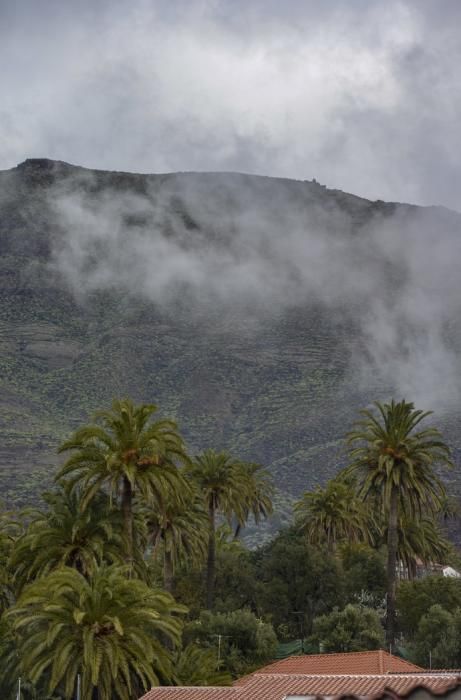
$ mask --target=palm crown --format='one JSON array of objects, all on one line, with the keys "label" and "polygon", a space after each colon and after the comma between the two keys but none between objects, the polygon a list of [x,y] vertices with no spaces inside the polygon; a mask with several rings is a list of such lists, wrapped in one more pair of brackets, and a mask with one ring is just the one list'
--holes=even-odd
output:
[{"label": "palm crown", "polygon": [[180,643],[181,622],[177,615],[185,612],[185,608],[175,603],[168,593],[151,589],[140,580],[126,578],[126,567],[111,566],[98,569],[89,581],[74,569],[65,567],[52,573],[29,586],[9,614],[18,633],[27,630],[22,649],[23,669],[34,684],[48,674],[50,692],[62,687],[65,697],[71,697],[76,686],[77,675],[81,673],[83,697],[92,697],[92,690],[97,687],[99,700],[129,700],[141,690],[159,684],[159,680],[172,680],[170,657],[159,638],[168,639],[174,644]]},{"label": "palm crown", "polygon": [[107,488],[111,497],[116,499],[121,491],[121,503],[127,538],[127,560],[131,562],[133,555],[133,497],[136,492],[147,503],[161,503],[172,493],[180,493],[185,483],[177,467],[178,462],[188,463],[183,442],[173,421],[167,420],[152,422],[152,417],[158,409],[153,405],[136,406],[128,399],[114,401],[111,410],[96,414],[96,423],[77,430],[72,437],[61,446],[60,452],[71,451],[72,454],[58,475],[58,479],[70,478],[69,485],[80,484],[83,492],[82,506],[83,510],[101,488]]}]

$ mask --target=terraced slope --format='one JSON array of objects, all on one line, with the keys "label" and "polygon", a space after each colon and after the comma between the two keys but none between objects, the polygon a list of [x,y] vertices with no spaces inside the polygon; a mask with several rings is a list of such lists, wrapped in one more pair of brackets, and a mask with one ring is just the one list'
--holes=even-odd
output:
[{"label": "terraced slope", "polygon": [[[381,256],[375,232],[413,231],[422,224],[440,236],[461,233],[461,217],[448,211],[372,202],[310,183],[233,174],[134,175],[91,171],[45,160],[30,160],[0,176],[0,490],[9,502],[28,503],[48,480],[56,461],[56,447],[69,430],[117,395],[158,403],[164,413],[177,418],[192,452],[210,446],[227,448],[244,458],[261,461],[274,473],[284,511],[290,498],[330,476],[344,460],[342,438],[360,406],[398,390],[377,365],[362,318],[374,284],[388,308],[397,309],[410,264],[396,248]],[[461,342],[459,316],[452,315],[442,323],[440,340],[454,358]],[[440,417],[456,451],[459,443],[459,414],[451,407],[445,415],[439,401]],[[304,264],[296,264],[306,249],[316,262],[304,275]],[[407,339],[409,323],[404,315],[402,338]],[[404,361],[414,346],[401,348]],[[455,486],[461,481],[456,473],[452,475]]]}]

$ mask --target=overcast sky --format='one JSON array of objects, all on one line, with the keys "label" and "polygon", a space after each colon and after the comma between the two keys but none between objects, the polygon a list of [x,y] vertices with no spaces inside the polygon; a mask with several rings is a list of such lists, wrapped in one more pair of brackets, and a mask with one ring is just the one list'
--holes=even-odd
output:
[{"label": "overcast sky", "polygon": [[10,168],[27,157],[48,157],[96,168],[149,172],[188,170],[231,170],[304,179],[316,178],[322,183],[374,199],[378,198],[427,204],[441,203],[461,211],[461,2],[457,0],[211,0],[77,0],[0,0],[0,169]]}]

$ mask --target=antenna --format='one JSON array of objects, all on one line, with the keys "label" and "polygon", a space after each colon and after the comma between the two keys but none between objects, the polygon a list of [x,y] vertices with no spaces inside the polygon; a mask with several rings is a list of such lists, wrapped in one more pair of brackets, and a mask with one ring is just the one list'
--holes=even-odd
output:
[{"label": "antenna", "polygon": [[210,636],[217,637],[218,641],[218,663],[220,662],[221,656],[221,644],[222,638],[232,638],[232,635],[216,634],[214,634]]}]

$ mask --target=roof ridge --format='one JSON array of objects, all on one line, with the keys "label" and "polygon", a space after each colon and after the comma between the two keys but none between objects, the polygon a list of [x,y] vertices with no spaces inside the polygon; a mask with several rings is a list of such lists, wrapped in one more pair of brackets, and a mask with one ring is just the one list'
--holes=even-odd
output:
[{"label": "roof ridge", "polygon": [[433,678],[446,676],[455,677],[461,676],[461,671],[452,671],[432,673],[431,671],[424,671],[420,672],[394,672],[389,674],[385,673],[340,673],[334,674],[330,673],[320,674],[316,673],[314,674],[298,673],[294,672],[288,673],[262,673],[254,672],[249,678],[262,678],[286,676],[309,679],[346,678],[380,678],[384,677],[395,678],[410,678],[414,677],[419,678],[426,677]]}]

